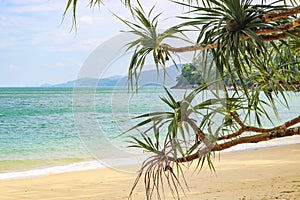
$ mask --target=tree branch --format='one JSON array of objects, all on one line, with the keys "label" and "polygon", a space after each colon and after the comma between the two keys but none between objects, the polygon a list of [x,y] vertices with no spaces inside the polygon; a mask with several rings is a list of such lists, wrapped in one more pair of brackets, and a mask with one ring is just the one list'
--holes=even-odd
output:
[{"label": "tree branch", "polygon": [[299,116],[289,121],[285,122],[283,126],[287,128],[297,124],[298,123],[300,123],[300,114]]},{"label": "tree branch", "polygon": [[263,22],[267,22],[282,18],[284,18],[300,13],[300,6],[299,6],[286,10],[276,11],[264,14],[261,18]]},{"label": "tree branch", "polygon": [[161,44],[159,48],[162,50],[173,52],[179,53],[195,51],[207,49],[212,49],[217,48],[217,44],[212,44],[204,46],[198,45],[191,46],[179,47],[173,47],[169,45],[165,44]]},{"label": "tree branch", "polygon": [[300,135],[300,126],[292,128],[288,129],[284,128],[277,130],[272,131],[263,133],[261,134],[251,136],[247,136],[239,138],[220,144],[215,144],[215,146],[211,149],[207,148],[207,147],[203,149],[198,151],[195,153],[190,155],[183,158],[179,158],[174,162],[189,162],[193,160],[198,159],[202,157],[207,153],[205,152],[211,152],[220,151],[231,147],[239,144],[248,143],[257,143],[262,141],[266,141],[277,138],[283,137],[296,135]]},{"label": "tree branch", "polygon": [[[211,151],[220,151],[229,148],[238,144],[249,143],[256,143],[282,137],[296,135],[300,135],[300,126],[289,128],[299,123],[300,123],[300,115],[289,121],[288,121],[281,125],[273,128],[266,129],[249,126],[247,126],[233,113],[234,119],[243,127],[235,133],[228,135],[219,137],[217,140],[218,141],[235,138],[233,140],[219,144],[217,143],[212,146],[207,146],[206,148],[202,149],[195,153],[183,158],[179,158],[174,161],[179,162],[188,162],[200,158],[206,154]],[[256,135],[237,138],[236,137],[247,131],[252,132],[262,133]],[[205,135],[202,131],[202,133],[205,138]],[[196,128],[201,130],[198,127]],[[173,160],[175,159],[170,159]]]},{"label": "tree branch", "polygon": [[235,114],[236,113],[230,112],[230,114],[234,119],[242,128],[246,128],[247,127],[245,123],[241,121],[241,119]]},{"label": "tree branch", "polygon": [[[282,40],[287,38],[290,37],[290,34],[284,33],[280,33],[282,34],[267,35],[260,36],[260,39],[261,37],[262,41],[267,42],[278,40]],[[298,32],[296,31],[291,31],[292,34],[298,34]]]},{"label": "tree branch", "polygon": [[212,143],[206,136],[201,129],[197,126],[195,122],[188,118],[184,120],[191,126],[191,127],[195,133],[196,135],[200,140],[201,141],[208,147],[211,147],[215,144],[212,144]]},{"label": "tree branch", "polygon": [[[207,49],[212,49],[217,48],[217,44],[211,44],[204,46],[199,45],[180,47],[173,47],[167,44],[161,44],[159,47],[160,49],[164,51],[168,51],[172,52],[177,53],[189,52],[202,50]],[[264,31],[270,33],[282,32],[282,29],[281,31],[274,29],[272,29],[272,31],[269,29],[265,29],[267,30],[262,30],[256,31],[260,33],[260,37],[263,42],[267,42],[279,40],[282,40],[289,37],[290,35],[286,33],[274,34],[268,35],[262,35],[262,31],[263,33]],[[294,30],[291,30],[291,33],[296,34],[298,34],[298,32]],[[249,36],[246,36],[245,39],[250,39],[253,37]],[[300,19],[298,19],[299,22],[298,27],[300,24]]]},{"label": "tree branch", "polygon": [[[274,27],[257,30],[255,32],[256,35],[261,37],[262,41],[267,42],[272,41],[285,39],[285,38],[289,37],[289,35],[285,33],[282,32],[294,29],[296,27],[300,26],[300,18],[298,18],[291,22],[290,22]],[[173,47],[169,45],[165,44],[161,44],[160,47],[161,50],[166,51],[174,52],[178,53],[195,51],[207,49],[212,49],[217,48],[217,44],[210,44],[205,46],[199,45],[195,45],[183,47]],[[251,39],[252,37],[248,35],[244,38],[247,39]],[[295,34],[298,33],[295,31],[291,31]]]},{"label": "tree branch", "polygon": [[279,81],[279,84],[287,86],[296,86],[300,85],[300,80],[296,81],[290,82],[287,82]]},{"label": "tree branch", "polygon": [[300,135],[300,126],[292,128],[287,129],[283,127],[269,132],[264,132],[264,133],[251,136],[240,137],[230,141],[215,145],[215,147],[211,150],[214,151],[220,151],[229,148],[238,144],[249,143],[257,143],[262,141],[266,141],[277,138],[295,135]]},{"label": "tree branch", "polygon": [[249,126],[245,125],[234,113],[235,118],[234,119],[239,121],[238,123],[242,128],[235,132],[235,133],[228,135],[221,136],[217,138],[217,141],[223,140],[230,139],[234,138],[240,135],[245,132],[265,133],[268,132],[278,130],[283,128],[287,128],[297,124],[300,123],[300,115],[297,117],[287,122],[282,125],[272,128],[267,128],[269,129],[263,128],[259,128],[251,126]]},{"label": "tree branch", "polygon": [[[275,27],[266,28],[255,31],[255,34],[259,36],[262,35],[282,33],[284,31],[291,30],[296,27],[300,25],[300,18],[297,18],[297,19],[291,22],[286,23]],[[245,38],[247,39],[251,37],[249,36],[247,37]]]}]

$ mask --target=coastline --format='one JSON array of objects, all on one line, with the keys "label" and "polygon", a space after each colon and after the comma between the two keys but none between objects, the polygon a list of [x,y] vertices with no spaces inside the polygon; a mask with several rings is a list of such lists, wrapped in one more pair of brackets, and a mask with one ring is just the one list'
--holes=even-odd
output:
[{"label": "coastline", "polygon": [[[133,165],[137,165],[143,162],[146,156],[134,156],[136,157],[120,158],[114,158],[106,160],[97,160],[94,158],[87,159],[76,162],[70,162],[68,163],[64,162],[60,164],[47,166],[42,165],[39,167],[29,169],[25,168],[24,170],[16,171],[13,170],[0,173],[0,181],[10,180],[14,180],[32,178],[51,175],[56,174],[60,174],[70,172],[74,172],[92,170],[111,168],[119,169],[125,166]],[[300,136],[296,135],[294,136],[274,139],[272,140],[255,143],[240,144],[224,150],[220,153],[228,153],[244,151],[252,151],[257,149],[266,148],[289,145],[300,144]]]},{"label": "coastline", "polygon": [[[186,179],[189,185],[189,191],[186,191],[186,196],[181,199],[257,199],[300,199],[300,174],[299,170],[300,164],[300,144],[291,144],[286,145],[258,148],[254,148],[243,151],[221,152],[219,157],[216,153],[215,165],[216,173],[211,172],[206,166],[200,173],[194,173],[193,167],[185,172]],[[0,181],[0,189],[1,199],[5,200],[16,199],[31,200],[44,199],[48,200],[53,199],[104,199],[127,199],[130,190],[136,176],[138,165],[123,167],[124,171],[106,168],[64,173],[54,174],[46,176],[29,178],[16,180],[4,180]],[[133,195],[133,199],[145,199],[142,181],[138,186]],[[170,194],[166,194],[166,199],[172,199]],[[126,170],[132,172],[125,172]]]}]

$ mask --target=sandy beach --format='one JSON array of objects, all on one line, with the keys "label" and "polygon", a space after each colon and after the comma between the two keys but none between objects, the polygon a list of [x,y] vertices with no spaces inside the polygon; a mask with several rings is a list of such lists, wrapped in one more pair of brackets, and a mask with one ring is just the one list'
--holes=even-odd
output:
[{"label": "sandy beach", "polygon": [[[223,153],[215,159],[216,174],[205,168],[199,173],[194,173],[193,169],[187,170],[185,174],[189,185],[189,191],[186,191],[186,196],[182,195],[182,199],[196,200],[201,199],[228,199],[247,200],[292,199],[300,199],[300,144],[296,145],[282,146],[227,153]],[[0,200],[13,200],[17,199],[24,200],[71,200],[78,199],[83,200],[87,199],[94,200],[114,200],[127,199],[130,190],[135,178],[135,174],[122,172],[111,169],[94,170],[68,173],[16,180],[0,181]],[[133,199],[145,199],[142,181],[134,192]],[[166,194],[166,199],[172,199],[170,194]]]}]

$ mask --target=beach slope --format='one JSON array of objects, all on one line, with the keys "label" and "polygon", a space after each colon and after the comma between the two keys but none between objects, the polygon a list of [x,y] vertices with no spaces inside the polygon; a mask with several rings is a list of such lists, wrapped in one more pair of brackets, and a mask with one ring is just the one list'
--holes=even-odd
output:
[{"label": "beach slope", "polygon": [[[189,191],[186,191],[186,196],[182,196],[182,199],[194,200],[207,199],[233,200],[234,199],[243,200],[296,199],[300,199],[300,145],[293,145],[264,148],[246,151],[226,153],[222,153],[219,161],[218,155],[215,162],[216,174],[207,169],[205,169],[198,174],[191,170],[186,171],[186,178],[190,187]],[[100,169],[87,171],[66,173],[26,179],[2,181],[0,183],[0,200],[13,200],[17,199],[28,200],[71,200],[78,199],[83,200],[87,199],[94,200],[114,200],[127,199],[130,190],[135,178],[135,174],[131,173],[126,173],[110,169]],[[133,199],[145,199],[142,181],[133,194]],[[170,194],[166,194],[166,199],[172,199]]]}]

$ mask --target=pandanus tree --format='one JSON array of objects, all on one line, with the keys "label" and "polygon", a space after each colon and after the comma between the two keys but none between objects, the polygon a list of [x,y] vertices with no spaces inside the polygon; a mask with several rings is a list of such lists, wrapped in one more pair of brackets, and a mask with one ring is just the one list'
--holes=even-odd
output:
[{"label": "pandanus tree", "polygon": [[[145,64],[146,59],[152,58],[157,68],[166,66],[171,62],[176,64],[176,56],[181,53],[188,52],[201,53],[202,57],[201,65],[204,78],[199,87],[185,94],[182,99],[176,99],[169,90],[165,89],[166,97],[161,97],[162,103],[168,107],[168,111],[148,113],[135,117],[141,121],[129,131],[138,129],[138,135],[131,135],[130,146],[144,149],[152,154],[142,165],[134,184],[133,191],[140,179],[144,180],[147,199],[151,199],[155,193],[158,198],[162,198],[166,183],[175,198],[179,198],[179,191],[183,189],[185,184],[182,168],[193,161],[197,161],[197,167],[201,168],[206,162],[210,168],[214,170],[212,158],[214,153],[242,143],[255,143],[272,139],[300,134],[300,114],[279,125],[266,126],[263,121],[269,120],[272,125],[272,120],[270,110],[279,118],[278,105],[289,106],[288,95],[299,95],[300,75],[300,8],[298,0],[291,1],[279,0],[275,2],[263,1],[258,3],[251,0],[233,0],[169,1],[187,8],[185,13],[178,17],[183,21],[160,32],[158,28],[160,15],[152,15],[154,7],[147,13],[143,7],[142,1],[134,1],[125,0],[124,4],[130,11],[134,17],[134,22],[119,18],[130,28],[129,32],[135,35],[137,39],[128,44],[128,48],[134,52],[128,68],[129,83],[132,87],[136,87],[138,82],[134,84],[131,80],[137,80]],[[172,46],[167,39],[172,38],[190,41],[186,33],[192,33],[198,37],[188,46]],[[69,0],[66,11],[72,8],[75,17],[77,0]],[[91,0],[89,5],[93,6],[102,2],[98,0]],[[229,78],[233,87],[229,90],[226,84]],[[208,55],[213,59],[207,59]]]}]

